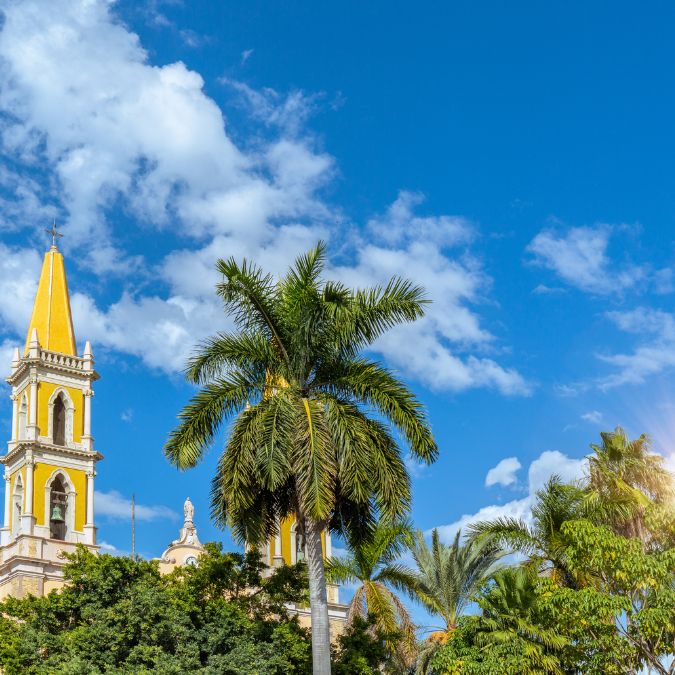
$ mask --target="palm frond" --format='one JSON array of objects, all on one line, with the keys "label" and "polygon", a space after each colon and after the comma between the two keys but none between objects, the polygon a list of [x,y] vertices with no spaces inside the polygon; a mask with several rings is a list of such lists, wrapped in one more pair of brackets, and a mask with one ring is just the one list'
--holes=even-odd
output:
[{"label": "palm frond", "polygon": [[274,301],[277,291],[272,275],[263,273],[260,268],[244,259],[240,266],[232,257],[226,261],[219,259],[216,266],[225,279],[216,286],[217,293],[223,301],[226,309],[242,332],[262,332],[281,352],[285,361],[288,362],[289,358],[281,328],[280,318],[277,314]]},{"label": "palm frond", "polygon": [[186,370],[186,379],[195,384],[203,384],[234,369],[238,369],[258,374],[266,371],[275,366],[276,355],[271,342],[260,332],[241,332],[237,334],[220,333],[202,342],[198,347],[194,355],[189,359]]},{"label": "palm frond", "polygon": [[341,349],[354,353],[370,345],[386,331],[402,323],[415,321],[424,315],[424,305],[429,303],[422,288],[405,279],[393,277],[384,288],[380,286],[365,290],[357,290],[348,311],[341,314],[338,321],[339,331],[337,336]]},{"label": "palm frond", "polygon": [[325,559],[325,570],[326,576],[332,583],[341,584],[353,583],[361,580],[359,569],[355,562],[353,557],[333,557]]},{"label": "palm frond", "polygon": [[504,517],[489,521],[482,521],[469,526],[470,539],[481,539],[490,538],[513,551],[517,551],[527,555],[535,554],[540,548],[540,544],[535,534],[524,520],[510,517]]},{"label": "palm frond", "polygon": [[418,460],[428,463],[435,461],[438,451],[425,411],[413,393],[384,367],[366,359],[358,358],[346,362],[327,364],[324,370],[319,369],[314,386],[347,399],[372,406],[402,433],[408,442],[411,452]]},{"label": "palm frond", "polygon": [[303,397],[298,403],[297,418],[299,422],[292,464],[298,490],[298,495],[304,514],[318,521],[328,521],[334,506],[334,488],[337,471],[334,443],[325,421],[323,408],[314,401]]},{"label": "palm frond", "polygon": [[249,380],[240,373],[233,373],[205,386],[197,393],[178,415],[179,425],[170,435],[164,448],[164,452],[169,461],[181,469],[191,468],[198,463],[212,442],[220,427],[232,416],[241,411],[259,388],[259,382]]}]

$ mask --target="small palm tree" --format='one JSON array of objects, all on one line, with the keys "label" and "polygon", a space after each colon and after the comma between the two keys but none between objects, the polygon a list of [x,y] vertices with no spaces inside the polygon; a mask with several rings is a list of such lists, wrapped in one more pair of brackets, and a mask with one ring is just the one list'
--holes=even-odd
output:
[{"label": "small palm tree", "polygon": [[543,627],[538,619],[537,605],[536,576],[531,569],[519,567],[497,569],[487,588],[477,596],[476,600],[483,613],[475,618],[476,625],[475,644],[484,649],[494,648],[504,655],[509,654],[517,654],[519,672],[525,674],[546,673],[563,674],[557,654],[567,645],[567,640],[555,631]]},{"label": "small palm tree", "polygon": [[179,425],[170,436],[164,450],[170,461],[183,470],[197,465],[226,421],[231,425],[212,485],[212,511],[217,523],[231,528],[236,538],[255,547],[276,534],[280,520],[293,516],[304,539],[309,580],[314,675],[330,674],[330,633],[321,534],[326,528],[339,529],[356,537],[371,528],[377,514],[394,521],[407,514],[411,499],[410,483],[395,432],[404,440],[413,456],[426,464],[436,459],[437,447],[421,404],[405,385],[381,364],[360,354],[391,327],[420,318],[426,302],[421,289],[396,277],[385,286],[356,291],[321,278],[326,251],[322,243],[298,259],[279,282],[251,263],[219,260],[216,266],[224,278],[216,290],[236,325],[236,333],[221,333],[204,342],[188,364],[187,379],[202,387],[179,415]]},{"label": "small palm tree", "polygon": [[660,506],[672,509],[672,501],[675,493],[672,474],[666,469],[661,456],[650,452],[650,440],[645,434],[634,440],[630,440],[622,427],[617,427],[614,432],[601,432],[602,445],[590,445],[595,454],[589,456],[588,487],[587,496],[588,504],[600,514],[600,518],[620,535],[640,539],[645,545],[649,544],[652,537],[645,517],[651,508]]},{"label": "small palm tree", "polygon": [[375,628],[387,636],[391,636],[387,642],[388,649],[406,663],[411,664],[415,643],[415,627],[407,609],[398,596],[397,592],[412,596],[415,583],[413,572],[398,562],[402,554],[411,544],[412,532],[408,522],[394,525],[378,524],[371,538],[365,541],[350,542],[348,555],[329,559],[326,570],[327,578],[334,583],[345,584],[358,584],[349,607],[348,623],[353,622],[356,617],[365,618],[370,614],[375,618]]},{"label": "small palm tree", "polygon": [[441,630],[432,633],[423,646],[418,657],[417,672],[425,674],[436,651],[456,628],[458,619],[486,579],[496,568],[501,554],[495,543],[486,538],[461,543],[461,531],[458,531],[451,545],[445,545],[440,540],[438,530],[434,529],[432,533],[431,546],[427,545],[422,532],[418,531],[415,536],[411,550],[416,566],[414,574],[414,592],[416,597],[429,612],[442,618],[444,624]]},{"label": "small palm tree", "polygon": [[553,475],[544,487],[536,493],[536,500],[532,510],[532,525],[521,519],[506,517],[490,521],[482,521],[470,526],[471,540],[487,538],[508,550],[526,556],[528,565],[534,568],[539,572],[549,574],[562,584],[574,588],[578,587],[579,581],[569,569],[566,556],[567,544],[561,530],[564,522],[587,516],[588,512],[584,505],[584,494],[582,489],[575,485],[563,483],[558,476]]}]

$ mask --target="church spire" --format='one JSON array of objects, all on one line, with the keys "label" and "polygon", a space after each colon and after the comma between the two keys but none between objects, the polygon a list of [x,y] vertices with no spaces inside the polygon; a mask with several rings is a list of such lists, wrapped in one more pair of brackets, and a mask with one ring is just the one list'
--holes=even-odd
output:
[{"label": "church spire", "polygon": [[45,254],[43,265],[26,340],[25,353],[28,353],[31,339],[35,331],[41,348],[50,351],[57,352],[71,356],[77,356],[77,351],[72,319],[69,294],[63,257],[56,245],[56,235],[54,235],[54,242],[49,251]]}]

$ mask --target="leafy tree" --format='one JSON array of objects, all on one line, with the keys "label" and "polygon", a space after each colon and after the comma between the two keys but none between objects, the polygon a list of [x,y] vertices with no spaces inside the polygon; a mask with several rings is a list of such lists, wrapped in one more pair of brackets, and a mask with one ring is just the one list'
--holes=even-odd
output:
[{"label": "leafy tree", "polygon": [[583,581],[572,572],[567,561],[567,543],[562,532],[562,526],[566,521],[581,517],[587,512],[584,501],[584,492],[580,487],[562,482],[559,477],[553,475],[541,490],[537,491],[535,503],[532,509],[532,524],[530,525],[522,519],[507,517],[499,518],[493,521],[481,521],[469,527],[472,539],[488,538],[512,552],[516,552],[526,556],[529,566],[541,573],[551,574],[559,583],[575,588]]},{"label": "leafy tree", "polygon": [[411,550],[416,566],[414,575],[415,595],[428,610],[443,619],[444,629],[450,633],[456,626],[458,617],[487,578],[495,569],[501,554],[493,543],[488,540],[461,542],[461,531],[458,531],[451,545],[445,545],[440,540],[438,530],[434,529],[432,533],[431,546],[428,546],[421,531],[417,531]]},{"label": "leafy tree", "polygon": [[336,661],[334,671],[335,675],[371,675],[376,672],[389,673],[395,666],[395,658],[386,644],[391,641],[392,635],[384,633],[380,630],[376,619],[371,615],[364,618],[360,616],[355,616],[343,634],[338,637],[336,653]]},{"label": "leafy tree", "polygon": [[405,440],[414,458],[431,463],[438,451],[422,406],[404,384],[380,364],[359,355],[390,327],[422,317],[425,302],[421,289],[395,277],[386,286],[357,291],[321,278],[326,255],[323,243],[297,259],[280,282],[251,263],[219,260],[217,266],[224,279],[216,288],[239,332],[219,334],[204,343],[188,365],[187,378],[203,387],[179,415],[180,423],[165,445],[166,456],[182,470],[197,465],[225,421],[233,422],[212,485],[212,509],[218,524],[231,527],[237,539],[257,546],[276,533],[280,519],[295,517],[304,538],[309,577],[314,673],[330,673],[330,641],[321,534],[325,528],[339,528],[355,537],[366,532],[378,514],[393,521],[406,513],[411,500],[409,479],[394,430]]},{"label": "leafy tree", "polygon": [[398,562],[401,555],[411,543],[412,533],[408,523],[394,525],[378,524],[371,538],[365,541],[351,542],[348,556],[333,558],[327,561],[327,576],[333,583],[358,583],[349,608],[348,623],[353,623],[357,617],[365,620],[371,614],[374,629],[390,637],[387,641],[387,647],[393,653],[397,653],[406,662],[412,662],[416,642],[414,626],[407,609],[398,597],[396,592],[402,592],[409,596],[414,592],[415,578],[412,572]]},{"label": "leafy tree", "polygon": [[[562,528],[570,543],[568,552],[571,568],[589,570],[602,581],[598,589],[588,588],[586,594],[586,601],[613,611],[613,624],[616,631],[635,651],[638,667],[646,666],[663,675],[675,674],[675,660],[667,668],[662,661],[663,657],[675,653],[675,549],[645,553],[639,540],[626,538],[612,533],[608,528],[595,525],[587,521],[567,522]],[[562,596],[569,599],[569,594]]]},{"label": "leafy tree", "polygon": [[561,651],[566,644],[566,639],[555,631],[541,624],[538,606],[538,578],[527,568],[518,567],[498,570],[476,601],[483,613],[476,619],[475,643],[481,647],[497,647],[503,661],[504,654],[517,654],[516,662],[512,663],[515,672],[562,673],[556,653]]},{"label": "leafy tree", "polygon": [[[156,563],[104,555],[95,556],[82,547],[70,556],[65,575],[68,585],[62,590],[41,598],[9,599],[0,605],[2,645],[0,649],[0,665],[7,675],[39,673],[163,673],[180,675],[186,673],[259,675],[258,674],[310,673],[310,645],[307,633],[281,609],[281,593],[301,598],[305,584],[302,567],[284,570],[285,578],[262,579],[259,573],[263,566],[256,555],[224,554],[215,546],[208,546],[197,567],[186,567],[171,575],[161,576]],[[247,583],[255,590],[249,598],[242,590]]]},{"label": "leafy tree", "polygon": [[646,545],[650,544],[675,546],[674,528],[675,522],[672,505],[675,492],[672,475],[665,467],[661,456],[650,452],[649,438],[644,434],[634,440],[630,440],[622,427],[617,427],[614,432],[601,432],[602,445],[591,445],[594,454],[588,457],[589,466],[587,500],[596,510],[602,512],[603,520],[618,534],[638,539]]},{"label": "leafy tree", "polygon": [[529,568],[499,568],[476,597],[476,602],[482,611],[480,615],[462,617],[458,630],[451,635],[445,646],[436,653],[431,664],[434,672],[461,673],[488,673],[506,675],[528,675],[538,673],[563,674],[558,654],[567,643],[566,639],[553,629],[540,625],[538,578]]},{"label": "leafy tree", "polygon": [[448,546],[441,542],[438,532],[435,528],[432,533],[431,547],[427,545],[422,532],[417,531],[411,550],[416,566],[414,574],[414,593],[427,610],[441,618],[444,624],[441,632],[430,636],[419,655],[417,672],[425,672],[436,650],[457,627],[458,618],[491,572],[495,569],[496,564],[501,555],[493,542],[486,538],[461,543],[461,531],[458,531],[452,544]]},{"label": "leafy tree", "polygon": [[638,672],[645,666],[663,675],[675,674],[675,664],[669,664],[666,658],[675,649],[675,550],[660,552],[644,552],[640,541],[616,535],[607,528],[582,520],[566,522],[561,528],[568,543],[567,559],[571,571],[589,570],[597,583],[577,589],[562,586],[550,577],[536,577],[526,568],[500,570],[476,598],[481,615],[461,617],[456,630],[432,658],[431,667],[435,673],[485,673],[506,675],[539,672],[584,673],[590,675],[615,675]]}]

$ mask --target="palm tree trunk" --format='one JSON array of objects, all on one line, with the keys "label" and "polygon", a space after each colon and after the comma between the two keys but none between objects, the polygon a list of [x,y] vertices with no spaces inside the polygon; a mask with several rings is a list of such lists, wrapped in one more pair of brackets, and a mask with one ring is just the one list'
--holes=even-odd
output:
[{"label": "palm tree trunk", "polygon": [[330,629],[328,615],[327,595],[321,536],[323,528],[320,523],[310,518],[305,519],[305,543],[309,582],[311,618],[313,675],[330,675],[331,671],[330,652]]}]

